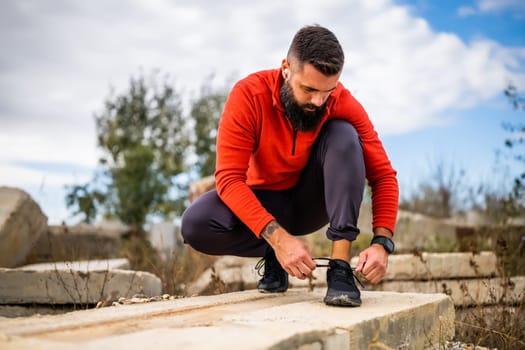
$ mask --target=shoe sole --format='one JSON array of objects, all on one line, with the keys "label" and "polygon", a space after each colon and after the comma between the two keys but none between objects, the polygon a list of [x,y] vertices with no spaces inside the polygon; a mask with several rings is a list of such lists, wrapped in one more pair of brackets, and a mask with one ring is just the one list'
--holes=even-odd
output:
[{"label": "shoe sole", "polygon": [[352,307],[357,307],[361,306],[361,300],[353,300],[347,297],[347,296],[341,295],[343,296],[331,297],[325,297],[323,302],[327,305],[335,306]]},{"label": "shoe sole", "polygon": [[259,292],[264,293],[282,293],[286,292],[288,288],[286,288],[284,289],[269,290],[263,289],[258,289]]}]

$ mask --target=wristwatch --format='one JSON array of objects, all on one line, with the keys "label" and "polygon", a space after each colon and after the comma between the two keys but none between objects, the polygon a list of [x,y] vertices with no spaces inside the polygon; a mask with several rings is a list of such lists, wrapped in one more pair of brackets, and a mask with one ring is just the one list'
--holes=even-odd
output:
[{"label": "wristwatch", "polygon": [[383,246],[386,251],[390,254],[394,253],[395,246],[393,241],[387,237],[383,236],[375,236],[372,240],[370,244],[379,244]]}]

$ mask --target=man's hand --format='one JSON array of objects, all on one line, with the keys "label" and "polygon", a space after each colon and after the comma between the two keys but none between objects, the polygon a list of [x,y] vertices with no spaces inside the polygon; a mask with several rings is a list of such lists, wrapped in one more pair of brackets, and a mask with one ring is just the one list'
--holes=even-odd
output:
[{"label": "man's hand", "polygon": [[[379,283],[385,275],[388,264],[388,253],[382,245],[378,244],[372,244],[371,246],[364,250],[359,254],[358,262],[355,271],[360,273],[367,280],[373,284]],[[374,236],[384,236],[391,239],[393,237],[393,233],[388,229],[381,227],[376,227],[374,230]]]},{"label": "man's hand", "polygon": [[273,220],[265,228],[261,234],[264,239],[266,239],[275,252],[277,259],[283,268],[291,275],[300,279],[304,279],[311,274],[316,267],[316,263],[312,259],[307,246],[304,242],[290,234]]},{"label": "man's hand", "polygon": [[385,275],[388,263],[388,254],[382,246],[378,244],[373,244],[359,254],[358,262],[355,271],[360,273],[366,280],[373,284],[379,283]]}]

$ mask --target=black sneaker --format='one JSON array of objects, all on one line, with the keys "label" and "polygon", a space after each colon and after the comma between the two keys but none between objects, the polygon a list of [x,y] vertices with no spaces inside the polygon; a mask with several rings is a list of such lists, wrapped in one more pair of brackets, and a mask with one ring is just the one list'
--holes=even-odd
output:
[{"label": "black sneaker", "polygon": [[[263,259],[259,260],[255,267],[255,268],[259,273],[262,277],[258,283],[258,290],[261,292],[270,293],[285,292],[288,288],[288,274],[282,267],[278,261],[273,250],[270,250]],[[261,274],[260,271],[264,265],[264,274]]]},{"label": "black sneaker", "polygon": [[327,273],[327,283],[328,287],[326,295],[324,299],[325,304],[336,306],[349,306],[353,307],[361,305],[360,292],[355,283],[354,276],[351,267],[345,260],[334,259],[329,261]]}]

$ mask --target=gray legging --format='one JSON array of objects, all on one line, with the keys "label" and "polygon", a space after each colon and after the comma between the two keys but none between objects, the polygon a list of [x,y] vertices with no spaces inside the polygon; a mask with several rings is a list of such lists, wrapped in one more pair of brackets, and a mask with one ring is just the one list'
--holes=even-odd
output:
[{"label": "gray legging", "polygon": [[[297,185],[291,189],[277,191],[267,190],[254,190],[255,195],[268,212],[272,214],[280,225],[293,235],[303,235],[311,233],[330,223],[326,234],[329,240],[347,239],[354,240],[359,233],[357,222],[364,189],[365,171],[362,148],[357,133],[351,124],[342,120],[332,120],[325,124],[313,148],[312,153]],[[257,257],[264,256],[268,250],[269,246],[264,239],[258,239],[232,212],[219,198],[216,191],[212,190],[204,194],[189,207],[185,211],[182,218],[182,234],[184,241],[195,249],[204,253],[214,255],[233,255],[247,257]]]}]

